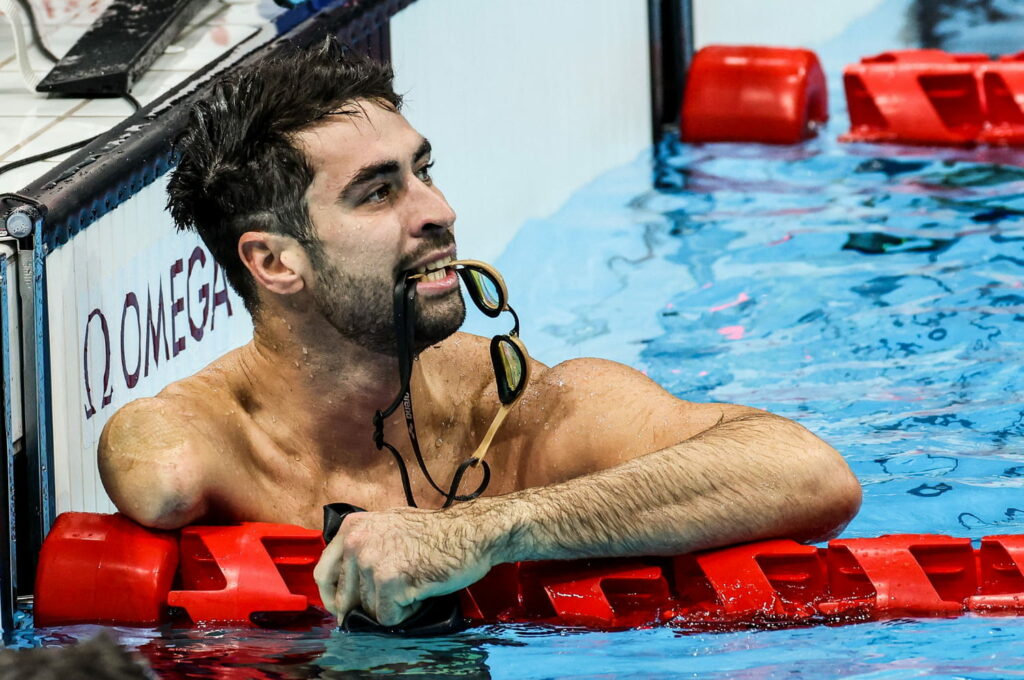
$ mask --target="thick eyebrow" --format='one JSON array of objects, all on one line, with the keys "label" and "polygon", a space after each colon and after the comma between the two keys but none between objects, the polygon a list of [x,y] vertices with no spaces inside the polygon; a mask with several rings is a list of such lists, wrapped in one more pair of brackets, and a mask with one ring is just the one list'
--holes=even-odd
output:
[{"label": "thick eyebrow", "polygon": [[[384,176],[396,174],[400,171],[399,161],[390,160],[364,166],[357,171],[353,177],[343,188],[339,196],[339,200],[351,200],[362,186]],[[412,157],[414,165],[430,154],[432,148],[429,140],[424,138]]]},{"label": "thick eyebrow", "polygon": [[343,188],[339,196],[339,200],[351,200],[363,185],[367,184],[383,176],[392,175],[398,172],[400,167],[397,161],[391,160],[372,164],[363,167],[358,170],[352,179]]},{"label": "thick eyebrow", "polygon": [[432,152],[432,147],[428,139],[424,138],[414,155],[413,160],[414,165]]}]

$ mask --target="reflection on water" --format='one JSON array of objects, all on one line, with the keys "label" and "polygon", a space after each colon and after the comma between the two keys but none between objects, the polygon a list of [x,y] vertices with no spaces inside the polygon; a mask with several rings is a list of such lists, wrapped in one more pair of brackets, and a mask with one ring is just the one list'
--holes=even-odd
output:
[{"label": "reflection on water", "polygon": [[[327,626],[306,631],[291,631],[248,629],[175,629],[145,630],[126,628],[107,629],[119,643],[143,654],[161,678],[219,678],[258,679],[326,678],[349,679],[400,676],[410,678],[457,677],[462,678],[490,678],[487,650],[499,647],[522,646],[526,643],[489,635],[486,628],[442,638],[409,638],[368,634],[346,634]],[[77,626],[60,629],[41,629],[16,641],[15,646],[66,645],[90,639],[101,629],[97,626]]]}]

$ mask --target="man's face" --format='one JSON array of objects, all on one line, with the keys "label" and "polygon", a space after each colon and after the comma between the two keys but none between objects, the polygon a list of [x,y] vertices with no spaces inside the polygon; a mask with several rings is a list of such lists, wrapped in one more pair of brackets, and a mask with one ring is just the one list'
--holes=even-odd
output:
[{"label": "man's face", "polygon": [[[404,117],[373,102],[361,100],[343,108],[347,115],[330,115],[323,124],[300,134],[297,140],[310,160],[316,175],[306,193],[307,207],[321,246],[308,248],[316,281],[307,281],[319,310],[341,334],[370,349],[391,353],[397,351],[393,323],[393,291],[402,271],[436,268],[455,255],[454,228],[455,214],[430,178],[431,153],[429,143],[408,124]],[[457,330],[466,315],[455,270],[447,267],[417,282],[416,344],[422,348],[441,341]]]}]

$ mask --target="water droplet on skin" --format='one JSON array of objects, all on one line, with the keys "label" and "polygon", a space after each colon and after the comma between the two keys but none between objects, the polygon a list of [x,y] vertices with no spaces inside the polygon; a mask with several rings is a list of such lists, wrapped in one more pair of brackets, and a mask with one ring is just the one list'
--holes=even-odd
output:
[{"label": "water droplet on skin", "polygon": [[441,438],[437,438],[435,443],[435,447],[441,447],[443,443],[443,439]]},{"label": "water droplet on skin", "polygon": [[299,363],[297,360],[292,362],[295,368],[299,368]]},{"label": "water droplet on skin", "polygon": [[302,347],[302,354],[304,355],[308,355],[308,348],[304,347]]}]

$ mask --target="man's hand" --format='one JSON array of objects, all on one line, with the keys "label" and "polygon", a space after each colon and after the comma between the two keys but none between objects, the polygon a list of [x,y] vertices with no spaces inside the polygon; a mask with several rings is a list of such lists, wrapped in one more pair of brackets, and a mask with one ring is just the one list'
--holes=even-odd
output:
[{"label": "man's hand", "polygon": [[314,573],[324,606],[341,621],[350,610],[361,608],[384,626],[397,625],[414,614],[424,599],[450,593],[472,584],[484,576],[493,565],[493,527],[472,524],[462,513],[407,509],[348,514],[336,536],[324,551]]}]

